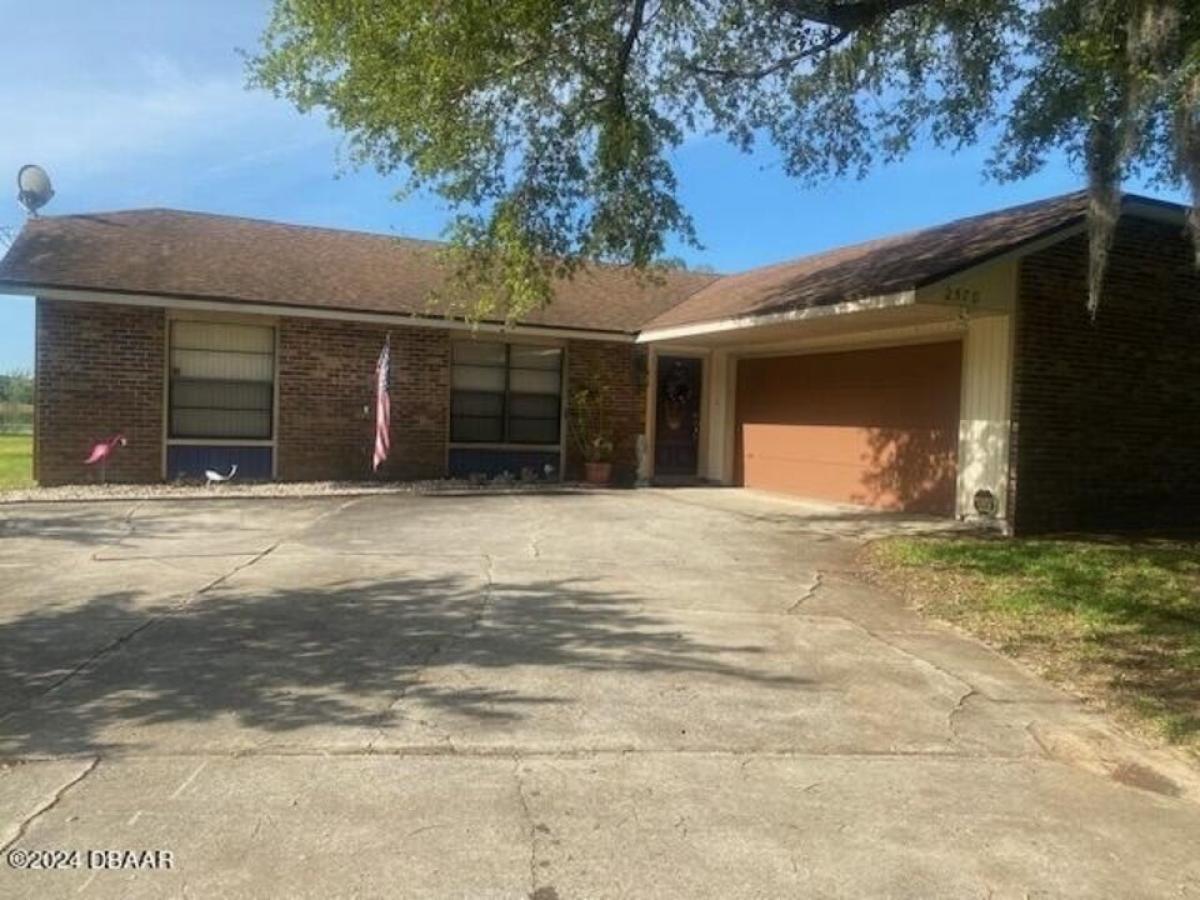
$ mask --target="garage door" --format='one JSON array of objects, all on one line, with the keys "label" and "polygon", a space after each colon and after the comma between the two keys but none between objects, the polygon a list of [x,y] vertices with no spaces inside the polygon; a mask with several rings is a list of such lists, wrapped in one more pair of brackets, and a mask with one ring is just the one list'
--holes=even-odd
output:
[{"label": "garage door", "polygon": [[951,515],[954,511],[960,383],[961,347],[960,341],[868,350],[740,360],[737,375],[738,460],[741,483],[746,486],[880,508]]}]

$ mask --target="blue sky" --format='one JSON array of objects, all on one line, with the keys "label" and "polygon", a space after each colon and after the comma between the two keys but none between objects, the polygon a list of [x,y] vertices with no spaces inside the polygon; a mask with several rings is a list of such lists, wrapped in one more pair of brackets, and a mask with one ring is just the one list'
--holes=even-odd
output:
[{"label": "blue sky", "polygon": [[[85,0],[0,0],[5,39],[0,59],[0,185],[0,226],[19,226],[25,216],[16,203],[13,178],[21,163],[38,162],[51,172],[57,193],[46,214],[163,206],[437,238],[449,214],[433,197],[393,200],[397,182],[368,171],[347,171],[339,156],[340,138],[318,117],[304,117],[265,93],[244,90],[244,68],[236,48],[253,49],[270,5],[262,0],[122,0],[116,4]],[[1060,162],[1019,185],[989,184],[981,174],[987,146],[954,154],[923,147],[904,163],[879,170],[866,180],[831,183],[808,189],[782,175],[768,152],[748,158],[714,139],[689,140],[676,159],[683,200],[696,219],[704,250],[675,249],[686,261],[730,272],[834,246],[1078,188],[1081,177]],[[0,296],[0,371],[33,365],[33,315],[31,299]]]}]

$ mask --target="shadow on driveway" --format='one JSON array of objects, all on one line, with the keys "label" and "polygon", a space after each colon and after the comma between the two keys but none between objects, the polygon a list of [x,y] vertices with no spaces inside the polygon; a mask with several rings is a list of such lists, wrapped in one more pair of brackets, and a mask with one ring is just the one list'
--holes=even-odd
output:
[{"label": "shadow on driveway", "polygon": [[200,723],[232,715],[238,725],[267,732],[286,732],[310,726],[385,727],[403,717],[398,698],[480,719],[518,720],[537,705],[572,702],[570,698],[421,681],[430,666],[465,665],[484,669],[536,666],[589,671],[698,673],[793,689],[804,680],[756,670],[748,664],[766,651],[760,646],[700,642],[681,634],[677,624],[645,612],[637,597],[590,585],[587,579],[545,580],[486,589],[476,577],[452,576],[339,582],[321,589],[212,592],[157,617],[148,619],[136,593],[114,592],[67,610],[30,612],[0,627],[0,653],[6,678],[21,684],[41,676],[39,659],[58,634],[86,629],[121,635],[80,671],[54,689],[23,701],[0,721],[0,752],[16,756],[104,751],[111,728],[187,722]]}]

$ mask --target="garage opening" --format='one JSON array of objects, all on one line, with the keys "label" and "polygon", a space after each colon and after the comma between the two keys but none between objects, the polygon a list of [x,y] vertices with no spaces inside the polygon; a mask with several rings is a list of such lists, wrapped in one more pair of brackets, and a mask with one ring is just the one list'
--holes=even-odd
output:
[{"label": "garage opening", "polygon": [[959,341],[854,351],[745,359],[738,362],[736,402],[738,483],[745,486],[882,509],[954,515],[962,349]]}]

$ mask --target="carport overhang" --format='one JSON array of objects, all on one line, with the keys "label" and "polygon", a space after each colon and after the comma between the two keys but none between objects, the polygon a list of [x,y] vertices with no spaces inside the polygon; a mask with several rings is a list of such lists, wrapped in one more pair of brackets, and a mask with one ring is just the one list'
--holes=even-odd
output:
[{"label": "carport overhang", "polygon": [[647,330],[639,334],[638,341],[656,346],[696,346],[719,348],[747,345],[768,345],[774,341],[792,342],[799,336],[819,336],[854,330],[912,324],[930,317],[941,319],[946,309],[934,307],[918,307],[916,289],[901,291],[823,305],[758,313]]},{"label": "carport overhang", "polygon": [[[998,258],[929,283],[902,290],[799,309],[788,309],[644,331],[637,340],[648,347],[649,369],[646,416],[649,475],[653,475],[658,360],[665,356],[698,356],[704,361],[698,474],[706,483],[736,485],[736,397],[738,362],[747,358],[836,352],[960,340],[963,348],[955,517],[1004,525],[1008,505],[1012,348],[1012,314],[1016,298],[1017,262],[1021,253]],[[995,498],[995,511],[980,515],[974,500],[981,490]]]}]

